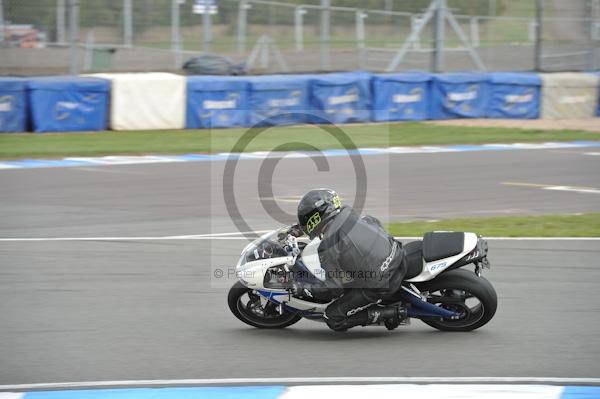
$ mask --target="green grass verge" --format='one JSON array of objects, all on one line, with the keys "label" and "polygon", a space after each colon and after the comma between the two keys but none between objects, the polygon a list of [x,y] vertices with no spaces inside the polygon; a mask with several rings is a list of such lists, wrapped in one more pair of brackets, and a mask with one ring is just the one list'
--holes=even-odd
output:
[{"label": "green grass verge", "polygon": [[571,215],[516,216],[489,217],[485,218],[470,218],[452,219],[429,222],[418,222],[396,223],[387,225],[388,231],[395,236],[420,236],[429,231],[470,231],[484,236],[521,237],[600,237],[600,213],[587,213],[589,214]]},{"label": "green grass verge", "polygon": [[[221,130],[149,131],[123,132],[110,131],[93,133],[13,134],[0,134],[0,159],[11,159],[76,156],[122,155],[129,154],[166,154],[232,152],[236,143],[248,129],[225,129]],[[442,126],[411,122],[407,123],[350,125],[340,127],[356,147],[376,147],[399,146],[497,143],[590,140],[600,140],[600,134],[578,131],[550,131],[498,128]],[[304,143],[308,143],[320,149],[344,148],[343,144],[319,127],[311,126],[294,126],[269,128],[251,141],[245,151],[272,150],[299,150],[307,148]]]}]

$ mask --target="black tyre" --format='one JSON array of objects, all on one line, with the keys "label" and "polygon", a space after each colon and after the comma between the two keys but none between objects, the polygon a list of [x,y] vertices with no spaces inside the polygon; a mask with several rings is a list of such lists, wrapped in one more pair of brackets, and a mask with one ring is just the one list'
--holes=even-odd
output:
[{"label": "black tyre", "polygon": [[285,328],[298,322],[302,317],[293,313],[285,312],[280,315],[275,304],[268,302],[263,305],[260,296],[251,289],[245,286],[240,282],[236,282],[231,288],[228,295],[228,304],[231,311],[238,319],[247,324],[259,328],[272,329]]},{"label": "black tyre", "polygon": [[446,331],[471,331],[481,327],[491,320],[497,310],[497,295],[492,285],[485,278],[481,277],[470,271],[462,269],[456,269],[443,274],[434,280],[417,285],[420,290],[429,292],[428,302],[456,312],[461,314],[461,318],[453,319],[422,319],[423,322],[439,330]]}]

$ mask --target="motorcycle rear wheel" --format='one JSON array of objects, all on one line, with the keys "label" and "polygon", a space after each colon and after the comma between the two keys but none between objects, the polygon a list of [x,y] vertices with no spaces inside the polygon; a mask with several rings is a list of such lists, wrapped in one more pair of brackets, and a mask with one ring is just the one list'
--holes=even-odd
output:
[{"label": "motorcycle rear wheel", "polygon": [[[302,317],[293,313],[285,312],[281,315],[277,313],[274,314],[273,309],[267,307],[275,305],[270,303],[263,307],[257,294],[253,292],[254,290],[245,286],[238,280],[231,288],[228,295],[228,306],[236,318],[247,324],[258,328],[271,329],[278,329],[290,326],[298,322]],[[247,302],[246,297],[249,299]]]},{"label": "motorcycle rear wheel", "polygon": [[491,320],[497,309],[497,295],[492,285],[485,279],[468,270],[456,269],[443,274],[433,280],[418,285],[419,290],[429,292],[430,297],[428,302],[459,313],[461,317],[457,319],[444,318],[440,319],[422,319],[422,321],[430,326],[442,331],[471,331],[481,327]]}]

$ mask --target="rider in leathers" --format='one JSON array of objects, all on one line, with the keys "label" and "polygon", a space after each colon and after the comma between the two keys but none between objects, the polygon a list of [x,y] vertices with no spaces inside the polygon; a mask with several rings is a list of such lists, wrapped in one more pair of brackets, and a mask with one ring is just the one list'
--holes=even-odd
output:
[{"label": "rider in leathers", "polygon": [[318,249],[319,259],[325,275],[324,282],[314,278],[299,279],[290,289],[298,296],[327,301],[340,297],[328,306],[324,315],[327,325],[335,331],[343,331],[355,326],[382,323],[389,329],[397,327],[406,316],[406,309],[396,306],[381,306],[380,302],[395,292],[400,286],[407,269],[402,245],[385,231],[378,220],[369,216],[361,217],[349,207],[341,205],[341,201],[335,191],[327,189],[317,189],[309,192],[302,197],[298,209],[300,228],[312,239],[321,239]]}]

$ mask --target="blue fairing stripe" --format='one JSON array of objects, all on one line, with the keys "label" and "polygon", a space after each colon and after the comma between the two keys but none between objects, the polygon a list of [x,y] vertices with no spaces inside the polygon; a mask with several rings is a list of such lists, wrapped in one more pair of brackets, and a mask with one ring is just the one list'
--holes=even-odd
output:
[{"label": "blue fairing stripe", "polygon": [[212,387],[190,388],[122,389],[80,390],[34,392],[26,393],[23,399],[277,399],[284,391],[284,386],[265,386],[251,387]]},{"label": "blue fairing stripe", "polygon": [[268,291],[256,290],[260,295],[269,300],[271,300],[277,303],[281,302],[279,301],[278,301],[277,297],[280,296],[289,296],[289,293],[285,292],[274,292]]}]

